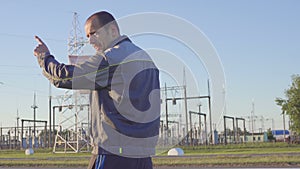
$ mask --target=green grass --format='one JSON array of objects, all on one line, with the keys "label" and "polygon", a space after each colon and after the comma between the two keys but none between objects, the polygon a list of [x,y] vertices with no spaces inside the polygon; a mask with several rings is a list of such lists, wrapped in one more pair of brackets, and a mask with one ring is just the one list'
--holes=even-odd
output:
[{"label": "green grass", "polygon": [[[294,144],[293,145],[285,143],[249,143],[245,144],[239,144],[221,145],[201,146],[178,146],[183,149],[186,155],[197,155],[216,154],[261,154],[282,153],[291,153],[296,152],[294,153],[300,152],[300,145]],[[159,151],[159,155],[165,155],[167,154],[167,150],[161,150]]]},{"label": "green grass", "polygon": [[[153,158],[154,165],[159,166],[164,165],[171,166],[180,165],[209,166],[247,166],[287,166],[291,165],[296,166],[300,166],[300,145],[291,145],[284,143],[263,143],[255,144],[250,143],[246,144],[219,145],[187,147],[189,146],[180,147],[185,151],[185,157],[177,157],[165,158],[167,153],[166,151]],[[44,167],[55,166],[63,167],[66,166],[70,167],[75,166],[87,166],[91,153],[59,153],[53,154],[51,149],[40,149],[36,150],[34,154],[29,156],[25,155],[25,150],[0,150],[0,166],[40,166]]]},{"label": "green grass", "polygon": [[21,166],[33,166],[38,167],[36,166],[43,167],[47,167],[54,166],[63,167],[82,166],[87,166],[88,164],[88,160],[83,161],[81,160],[60,160],[62,161],[54,160],[25,160],[21,159],[23,160],[6,160],[0,161],[0,166],[6,166],[10,167]]},{"label": "green grass", "polygon": [[158,165],[177,166],[224,166],[222,167],[229,166],[244,166],[242,167],[249,166],[254,166],[258,167],[265,166],[278,166],[276,167],[283,166],[291,166],[289,165],[299,166],[300,163],[299,156],[294,156],[262,157],[257,157],[247,156],[233,157],[219,156],[215,156],[217,157],[209,158],[191,158],[187,157],[183,159],[177,157],[165,159],[163,158],[153,158],[153,160],[154,164]]},{"label": "green grass", "polygon": [[1,150],[0,153],[0,166],[41,166],[45,167],[50,166],[59,166],[61,167],[66,166],[70,167],[75,166],[86,166],[88,165],[89,157],[92,155],[89,153],[52,153],[52,149],[40,149],[35,151],[33,155],[25,155],[25,150]]}]

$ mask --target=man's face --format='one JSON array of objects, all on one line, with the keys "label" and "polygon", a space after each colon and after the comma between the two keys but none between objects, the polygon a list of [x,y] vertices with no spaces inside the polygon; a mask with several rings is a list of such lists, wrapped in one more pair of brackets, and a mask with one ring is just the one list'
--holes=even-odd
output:
[{"label": "man's face", "polygon": [[86,25],[85,23],[85,28],[86,36],[88,37],[89,41],[90,44],[94,47],[97,52],[101,53],[108,48],[108,44],[109,45],[111,41],[109,37],[110,37],[109,31],[104,28],[104,26],[101,27],[98,23],[92,20],[93,21],[87,21]]}]

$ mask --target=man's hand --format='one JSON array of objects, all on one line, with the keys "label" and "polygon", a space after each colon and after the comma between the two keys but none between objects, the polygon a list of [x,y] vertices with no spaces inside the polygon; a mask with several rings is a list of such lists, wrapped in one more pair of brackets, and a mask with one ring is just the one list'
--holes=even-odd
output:
[{"label": "man's hand", "polygon": [[47,56],[45,55],[50,54],[50,52],[48,48],[44,42],[37,36],[35,36],[36,41],[38,42],[38,46],[34,49],[34,55],[37,56]]}]

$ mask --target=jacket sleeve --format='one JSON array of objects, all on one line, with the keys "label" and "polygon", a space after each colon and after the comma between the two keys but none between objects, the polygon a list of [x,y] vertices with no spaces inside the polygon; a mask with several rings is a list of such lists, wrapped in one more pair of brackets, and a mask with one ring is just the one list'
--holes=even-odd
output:
[{"label": "jacket sleeve", "polygon": [[87,60],[85,62],[72,65],[69,65],[58,62],[52,55],[48,55],[43,57],[38,57],[38,62],[43,71],[44,76],[47,77],[52,84],[59,88],[74,89],[88,89],[93,90],[102,88],[106,87],[108,82],[109,66],[108,62],[101,56],[96,55],[91,57]]}]

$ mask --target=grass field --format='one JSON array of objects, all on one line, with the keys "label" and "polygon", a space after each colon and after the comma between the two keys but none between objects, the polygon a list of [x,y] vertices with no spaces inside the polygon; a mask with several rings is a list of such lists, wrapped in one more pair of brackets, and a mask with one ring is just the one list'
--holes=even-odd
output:
[{"label": "grass field", "polygon": [[[155,166],[207,166],[205,167],[214,166],[221,166],[225,167],[240,166],[272,167],[285,166],[300,166],[300,145],[290,145],[286,143],[264,143],[254,144],[240,144],[205,146],[185,147],[181,147],[186,154],[182,157],[168,157],[166,152],[158,155],[153,158],[153,162]],[[35,166],[46,167],[57,166],[62,167],[83,166],[87,166],[90,157],[90,153],[81,153],[55,154],[49,149],[41,149],[39,150],[35,150],[34,154],[29,156],[25,155],[24,150],[0,150],[0,166]]]}]

